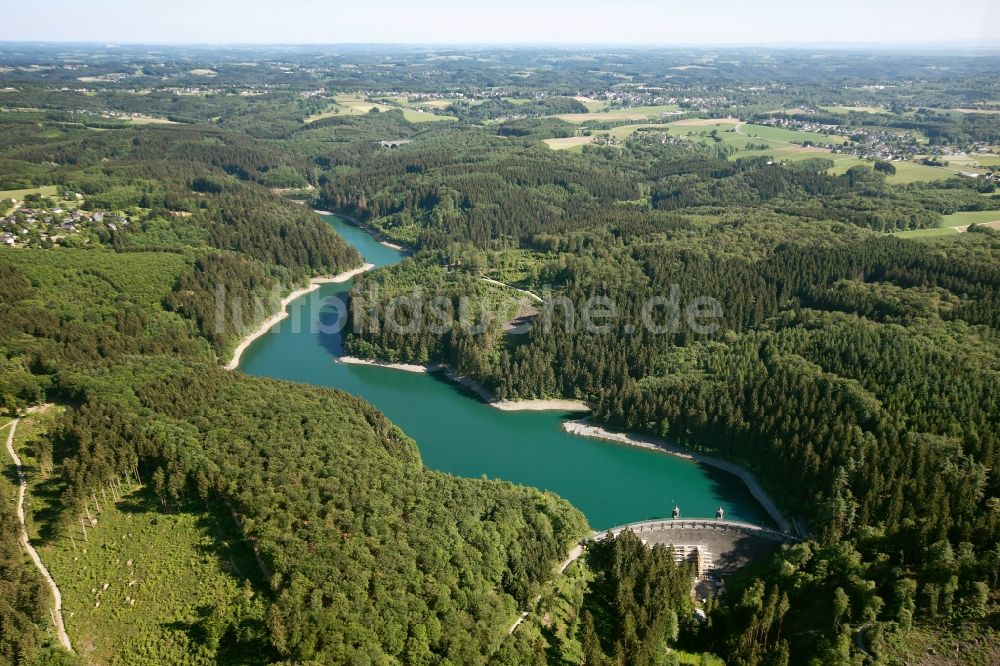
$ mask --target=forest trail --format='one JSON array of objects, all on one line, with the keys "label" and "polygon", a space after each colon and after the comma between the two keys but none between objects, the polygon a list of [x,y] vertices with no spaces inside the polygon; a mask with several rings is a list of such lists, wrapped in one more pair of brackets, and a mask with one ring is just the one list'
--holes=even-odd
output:
[{"label": "forest trail", "polygon": [[54,607],[53,617],[55,621],[58,638],[60,643],[65,650],[73,652],[72,645],[64,625],[62,613],[62,597],[58,587],[41,560],[37,552],[29,541],[28,534],[25,524],[23,505],[27,487],[26,480],[21,461],[14,448],[14,436],[20,419],[16,418],[3,427],[10,427],[6,442],[8,452],[15,465],[19,482],[18,498],[16,511],[21,530],[20,541],[50,589],[53,597]]},{"label": "forest trail", "polygon": [[[568,567],[586,551],[582,541],[576,544],[569,552],[567,558],[556,567],[556,573],[552,580],[563,574]],[[516,629],[527,618],[531,611],[527,610],[522,613],[517,620],[513,623],[508,632],[509,635],[513,634]],[[541,595],[539,595],[532,601],[532,606],[537,605]]]},{"label": "forest trail", "polygon": [[544,303],[544,300],[538,295],[528,290],[522,289],[495,279],[484,276],[479,276],[482,281],[498,286],[506,287],[526,295],[538,303]]}]

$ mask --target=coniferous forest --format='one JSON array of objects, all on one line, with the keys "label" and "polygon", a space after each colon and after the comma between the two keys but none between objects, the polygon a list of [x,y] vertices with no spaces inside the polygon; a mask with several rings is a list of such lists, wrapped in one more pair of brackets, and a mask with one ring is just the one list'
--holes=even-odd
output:
[{"label": "coniferous forest", "polygon": [[[101,614],[97,573],[70,655],[53,638],[50,591],[18,544],[17,475],[5,451],[0,493],[0,663],[397,663],[774,664],[912,663],[933,654],[957,663],[996,663],[1000,653],[1000,311],[1000,156],[1000,59],[994,56],[832,53],[808,63],[792,51],[726,51],[712,67],[691,67],[688,52],[651,50],[575,58],[526,47],[437,60],[413,49],[165,49],[79,47],[94,56],[86,66],[52,46],[0,48],[0,425],[22,416],[14,443],[27,463],[29,537],[57,578],[99,550],[100,521],[144,520],[162,540],[183,515],[206,547],[164,557],[162,608],[184,609],[169,623],[140,602],[132,616]],[[275,312],[282,296],[316,278],[359,268],[364,259],[312,210],[330,210],[407,252],[405,260],[356,277],[344,349],[351,355],[397,363],[441,363],[503,401],[568,398],[588,403],[593,421],[612,430],[649,435],[747,467],[794,525],[795,540],[732,575],[718,596],[692,594],[693,568],[629,532],[594,543],[560,576],[553,570],[591,529],[580,510],[550,492],[485,478],[461,478],[426,468],[415,442],[366,401],[341,391],[223,371],[239,341]],[[389,301],[417,291],[457,318],[466,300],[489,317],[482,327],[391,326]],[[196,560],[220,569],[214,596],[177,573]],[[718,304],[712,327],[693,326],[685,308],[702,298]],[[172,639],[115,640],[128,622],[151,626]],[[599,330],[580,317],[596,301],[616,309]],[[219,288],[244,308],[219,310]]]}]

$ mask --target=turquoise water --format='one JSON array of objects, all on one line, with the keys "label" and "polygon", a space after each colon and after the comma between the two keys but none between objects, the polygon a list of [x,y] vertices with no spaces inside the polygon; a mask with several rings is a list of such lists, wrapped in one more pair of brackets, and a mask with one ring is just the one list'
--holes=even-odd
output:
[{"label": "turquoise water", "polygon": [[[325,285],[289,305],[290,315],[272,332],[259,338],[244,354],[239,369],[249,374],[338,388],[369,400],[416,441],[426,466],[461,476],[498,478],[558,493],[582,510],[595,530],[625,523],[668,516],[675,502],[685,517],[714,517],[717,506],[724,506],[728,519],[771,525],[769,518],[740,480],[720,470],[653,451],[569,435],[559,425],[572,415],[549,412],[504,412],[485,405],[462,388],[436,376],[374,367],[340,364],[335,360],[341,353],[341,338],[334,330],[317,331],[316,323],[333,330],[340,312],[330,297],[345,298],[351,283]],[[324,219],[369,261],[379,267],[400,261],[401,254],[376,242],[370,235],[332,215]]]}]

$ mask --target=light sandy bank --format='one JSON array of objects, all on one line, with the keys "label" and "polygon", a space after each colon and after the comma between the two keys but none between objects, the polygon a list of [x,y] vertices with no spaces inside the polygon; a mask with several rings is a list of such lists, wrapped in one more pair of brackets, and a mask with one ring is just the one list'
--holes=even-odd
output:
[{"label": "light sandy bank", "polygon": [[281,321],[288,317],[287,307],[294,300],[319,288],[322,284],[337,283],[345,282],[359,274],[374,268],[374,264],[366,263],[364,266],[341,273],[335,276],[318,277],[311,279],[308,286],[293,291],[282,300],[279,311],[264,322],[253,332],[243,338],[237,346],[230,361],[223,367],[227,370],[235,370],[238,366],[242,355],[253,342],[268,332]]},{"label": "light sandy bank", "polygon": [[767,512],[781,531],[790,532],[790,525],[750,471],[737,464],[715,457],[682,449],[656,437],[609,431],[590,422],[586,419],[563,422],[563,430],[575,435],[601,439],[659,451],[721,469],[738,477],[744,482],[751,494]]},{"label": "light sandy bank", "polygon": [[434,364],[419,364],[393,363],[385,361],[348,356],[342,356],[337,358],[337,362],[353,365],[366,365],[409,372],[424,373],[437,371],[440,368]]},{"label": "light sandy bank", "polygon": [[499,401],[491,403],[491,406],[506,411],[552,411],[575,412],[589,412],[590,408],[583,401],[564,399],[533,399],[529,400],[509,401]]},{"label": "light sandy bank", "polygon": [[467,388],[492,407],[505,411],[543,411],[590,412],[589,407],[582,401],[563,399],[541,399],[510,401],[499,401],[487,389],[471,379],[459,374],[447,367],[439,364],[418,364],[394,363],[348,356],[341,356],[338,361],[345,364],[366,365],[403,371],[424,373],[437,372],[444,374],[448,379]]}]

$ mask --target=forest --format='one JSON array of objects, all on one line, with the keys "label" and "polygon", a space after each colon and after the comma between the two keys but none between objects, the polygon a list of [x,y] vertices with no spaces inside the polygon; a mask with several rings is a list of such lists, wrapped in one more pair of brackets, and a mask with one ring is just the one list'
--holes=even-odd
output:
[{"label": "forest", "polygon": [[[345,394],[234,375],[218,367],[238,339],[274,310],[273,299],[309,277],[337,273],[360,264],[360,257],[312,213],[256,184],[257,173],[289,164],[283,154],[231,134],[222,141],[214,131],[170,135],[128,129],[125,136],[74,137],[17,152],[16,164],[29,164],[36,150],[75,156],[59,174],[59,190],[80,192],[79,211],[120,210],[134,223],[118,230],[81,230],[81,242],[56,241],[36,246],[0,250],[3,364],[0,389],[8,413],[49,400],[70,407],[38,444],[54,470],[59,507],[53,515],[37,516],[54,548],[67,542],[89,496],[131,469],[149,484],[166,514],[229,506],[244,526],[244,539],[257,545],[264,577],[253,595],[218,600],[207,612],[213,623],[191,626],[189,647],[224,660],[251,653],[264,661],[449,660],[453,663],[484,663],[500,642],[507,624],[573,541],[587,531],[583,516],[560,498],[505,483],[460,479],[424,469],[414,443],[367,404]],[[64,658],[45,640],[48,598],[13,540],[3,539],[4,600],[0,652],[16,663],[50,662]],[[215,320],[215,289],[220,284],[245,303],[261,300],[262,309],[245,308],[240,319]],[[173,149],[187,141],[214,146],[206,152]],[[118,659],[140,658],[123,651]]]},{"label": "forest", "polygon": [[[808,62],[792,52],[633,52],[599,54],[600,68],[566,53],[522,48],[434,60],[421,51],[378,47],[261,49],[250,69],[245,52],[223,48],[87,50],[88,59],[28,44],[14,53],[0,44],[0,214],[13,241],[0,249],[0,405],[10,417],[47,402],[64,409],[26,451],[51,469],[34,515],[40,548],[61,552],[100,493],[132,474],[159,516],[223,519],[245,549],[244,568],[178,632],[202,662],[318,663],[691,663],[684,654],[748,665],[908,660],[919,635],[960,646],[968,661],[995,643],[1000,555],[1000,235],[986,224],[941,236],[953,214],[1000,214],[1000,196],[987,164],[933,172],[934,178],[897,178],[915,162],[844,158],[831,150],[795,144],[778,160],[756,143],[694,126],[723,118],[835,125],[855,137],[912,131],[935,165],[998,141],[996,57],[834,54]],[[610,429],[651,434],[749,467],[799,529],[800,541],[734,575],[696,622],[688,567],[630,535],[600,541],[556,583],[552,569],[589,529],[581,512],[550,493],[492,480],[459,478],[425,469],[415,443],[366,402],[345,393],[222,371],[238,341],[273,313],[281,297],[309,279],[359,267],[363,259],[310,208],[336,211],[412,256],[356,279],[351,299],[380,298],[351,313],[348,353],[397,362],[443,363],[503,399],[568,397],[588,402],[594,419]],[[15,544],[17,525],[0,513],[0,662],[57,663],[67,660],[50,639],[47,592]],[[418,289],[455,315],[463,298],[491,316],[487,326],[401,329],[385,325],[390,299]],[[717,328],[703,333],[659,310],[641,327],[649,303],[676,293],[683,303],[709,296],[722,307]],[[572,319],[597,297],[614,303],[618,315],[599,333]],[[157,663],[177,653],[121,645],[114,661]],[[217,287],[249,307],[218,315]],[[545,140],[584,138],[611,132],[571,150],[553,150]],[[536,612],[508,636],[521,611],[541,608],[561,618],[557,627]]]}]

